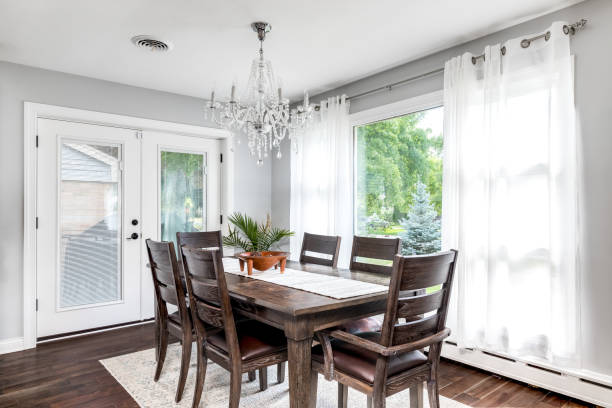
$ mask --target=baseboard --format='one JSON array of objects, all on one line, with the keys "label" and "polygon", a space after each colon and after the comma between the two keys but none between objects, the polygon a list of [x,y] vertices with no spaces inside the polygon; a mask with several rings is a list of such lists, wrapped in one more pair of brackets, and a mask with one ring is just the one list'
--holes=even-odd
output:
[{"label": "baseboard", "polygon": [[11,338],[0,340],[0,354],[12,353],[13,352],[20,351],[24,350],[24,341],[23,337],[18,337],[14,338]]},{"label": "baseboard", "polygon": [[536,364],[505,356],[474,349],[465,349],[457,347],[454,343],[446,342],[443,347],[441,353],[443,357],[526,383],[532,385],[604,407],[612,407],[612,385],[599,377],[591,376],[586,372],[572,372]]}]

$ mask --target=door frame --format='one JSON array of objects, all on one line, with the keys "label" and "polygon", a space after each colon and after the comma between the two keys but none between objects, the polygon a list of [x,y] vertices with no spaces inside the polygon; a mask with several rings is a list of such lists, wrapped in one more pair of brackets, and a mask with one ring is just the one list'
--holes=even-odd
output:
[{"label": "door frame", "polygon": [[[233,183],[234,177],[234,157],[233,148],[234,138],[231,132],[223,129],[185,124],[114,114],[29,102],[25,101],[24,106],[24,196],[23,281],[23,345],[20,349],[36,348],[37,339],[37,292],[36,238],[37,208],[37,122],[39,118],[61,120],[73,122],[125,128],[137,131],[159,131],[188,136],[219,140],[222,159],[220,166],[220,206],[221,214],[231,214],[234,203]],[[224,221],[222,229],[228,228]]]}]

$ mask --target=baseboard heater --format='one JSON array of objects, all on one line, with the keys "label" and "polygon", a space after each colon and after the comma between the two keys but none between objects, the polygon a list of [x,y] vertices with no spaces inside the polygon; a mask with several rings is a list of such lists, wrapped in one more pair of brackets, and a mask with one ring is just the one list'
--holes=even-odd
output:
[{"label": "baseboard heater", "polygon": [[452,360],[526,383],[530,385],[552,391],[604,407],[612,407],[612,378],[594,373],[578,371],[564,371],[557,368],[538,364],[533,362],[523,361],[517,358],[490,351],[470,348],[460,348],[454,341],[446,341],[441,353],[443,357]]}]

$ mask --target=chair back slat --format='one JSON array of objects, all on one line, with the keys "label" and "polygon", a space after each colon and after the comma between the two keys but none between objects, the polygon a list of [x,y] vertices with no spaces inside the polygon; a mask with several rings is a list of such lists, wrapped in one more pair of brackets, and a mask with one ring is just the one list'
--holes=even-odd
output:
[{"label": "chair back slat", "polygon": [[[453,250],[436,254],[405,257],[396,255],[394,260],[386,311],[381,334],[381,344],[385,346],[398,345],[418,340],[436,334],[444,328],[457,256],[457,251]],[[436,291],[428,293],[423,289],[441,285]],[[419,289],[422,291],[416,296],[406,295]],[[406,319],[405,323],[397,323],[400,318]]]},{"label": "chair back slat", "polygon": [[[300,259],[300,263],[308,263],[336,267],[338,259],[341,240],[341,236],[330,236],[304,233],[303,241],[301,250]],[[305,252],[312,252],[331,256],[331,259],[329,259],[308,255]]]},{"label": "chair back slat", "polygon": [[364,262],[364,259],[357,260],[357,258],[367,258],[377,260],[381,260],[392,261],[399,252],[401,242],[399,238],[384,238],[364,237],[354,236],[350,264],[350,269],[366,271],[390,275],[393,269],[393,265],[381,265],[374,263]]},{"label": "chair back slat", "polygon": [[205,322],[212,326],[219,327],[223,327],[224,323],[223,312],[220,307],[216,307],[207,303],[203,302],[197,302],[197,314],[200,319]]},{"label": "chair back slat", "polygon": [[421,319],[395,325],[393,337],[391,345],[397,345],[410,342],[436,334],[438,325],[438,313]]},{"label": "chair back slat", "polygon": [[175,285],[173,272],[159,268],[159,264],[158,263],[156,270],[156,278],[159,283],[165,286],[170,286],[174,287]]},{"label": "chair back slat", "polygon": [[410,262],[405,268],[404,272],[404,276],[401,283],[400,290],[411,290],[422,289],[442,284],[446,281],[448,274],[449,267],[454,261],[454,253],[446,253],[448,254],[437,256],[426,256],[415,258],[414,262]]},{"label": "chair back slat", "polygon": [[220,230],[216,231],[192,232],[176,232],[177,244],[179,251],[179,260],[181,257],[181,253],[182,247],[197,248],[217,248],[220,252],[221,257],[223,257],[222,234]]},{"label": "chair back slat", "polygon": [[157,308],[156,313],[161,314],[162,320],[166,320],[168,316],[167,307],[167,303],[178,306],[181,322],[189,322],[186,296],[180,275],[180,270],[177,261],[173,242],[159,242],[148,239],[145,240],[156,298]]},{"label": "chair back slat", "polygon": [[215,280],[209,279],[196,279],[192,278],[192,287],[194,295],[198,299],[213,305],[220,305],[221,299],[220,301],[219,290]]},{"label": "chair back slat", "polygon": [[159,289],[161,300],[162,298],[165,302],[173,305],[177,305],[179,301],[178,300],[176,293],[176,288],[173,286],[167,286],[159,285]]},{"label": "chair back slat", "polygon": [[183,246],[181,250],[183,265],[192,314],[197,335],[201,338],[206,338],[206,326],[223,327],[230,354],[239,357],[240,353],[236,328],[224,271],[220,249],[202,249]]},{"label": "chair back slat", "polygon": [[445,289],[439,290],[433,293],[401,298],[398,299],[398,303],[397,318],[409,318],[437,310],[441,307],[445,291]]}]

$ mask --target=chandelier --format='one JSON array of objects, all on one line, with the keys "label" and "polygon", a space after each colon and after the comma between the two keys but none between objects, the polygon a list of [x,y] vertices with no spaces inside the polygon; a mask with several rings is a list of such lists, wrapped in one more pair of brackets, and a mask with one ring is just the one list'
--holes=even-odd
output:
[{"label": "chandelier", "polygon": [[[264,59],[263,44],[266,35],[271,29],[271,25],[264,22],[256,22],[251,24],[252,29],[256,32],[260,43],[259,54],[252,62],[249,80],[242,100],[236,99],[236,85],[232,84],[230,100],[226,102],[219,102],[215,100],[215,92],[213,91],[205,109],[207,118],[217,124],[230,130],[243,131],[247,137],[250,154],[257,158],[257,164],[261,165],[266,157],[275,150],[277,159],[282,158],[281,149],[281,143],[285,138],[290,139],[306,128],[313,118],[315,107],[309,103],[308,93],[304,91],[304,101],[300,104],[291,109],[289,99],[284,98],[281,87],[273,72],[272,66],[269,60]],[[241,143],[239,137],[236,142]]]}]

